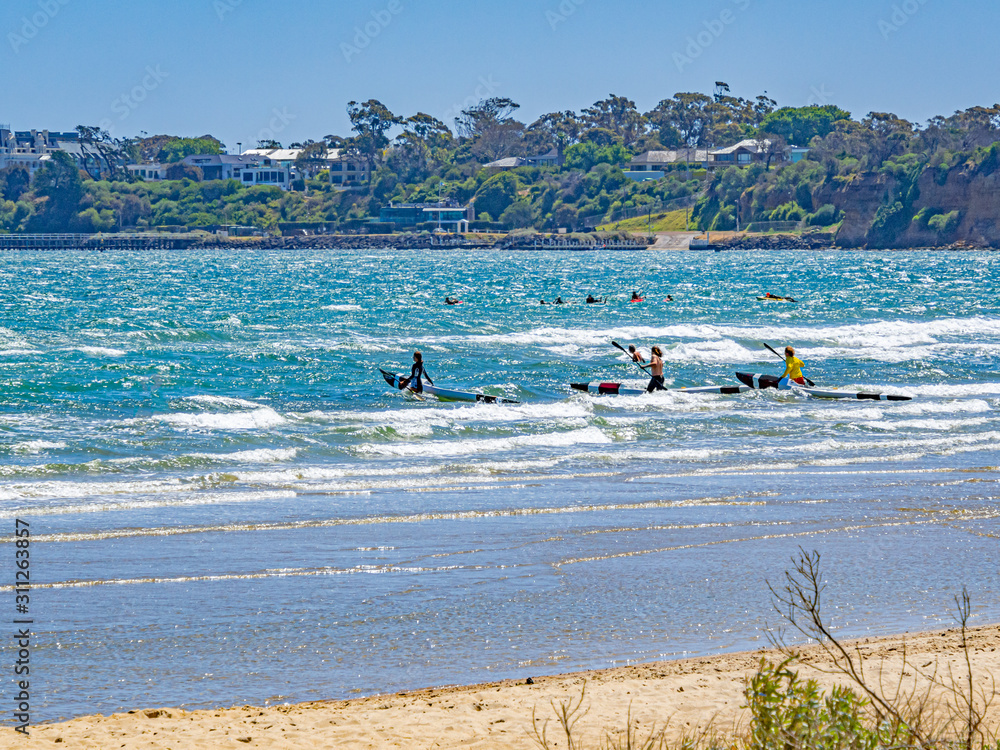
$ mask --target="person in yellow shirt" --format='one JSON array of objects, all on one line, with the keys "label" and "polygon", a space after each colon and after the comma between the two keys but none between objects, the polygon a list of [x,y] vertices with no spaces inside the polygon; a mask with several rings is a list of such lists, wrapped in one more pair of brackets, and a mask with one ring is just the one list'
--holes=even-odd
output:
[{"label": "person in yellow shirt", "polygon": [[806,385],[806,381],[802,372],[803,362],[795,356],[795,349],[788,345],[785,349],[785,358],[786,366],[785,370],[779,379],[778,387],[781,389],[790,389],[789,380],[800,385]]}]

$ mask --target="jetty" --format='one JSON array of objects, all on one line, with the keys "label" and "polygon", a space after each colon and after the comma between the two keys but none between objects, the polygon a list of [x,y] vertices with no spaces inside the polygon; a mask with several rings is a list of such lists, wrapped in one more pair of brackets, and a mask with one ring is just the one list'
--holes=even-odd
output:
[{"label": "jetty", "polygon": [[187,249],[202,239],[199,235],[188,233],[102,233],[94,234],[55,233],[51,234],[12,234],[0,235],[0,250],[142,250],[165,249]]}]

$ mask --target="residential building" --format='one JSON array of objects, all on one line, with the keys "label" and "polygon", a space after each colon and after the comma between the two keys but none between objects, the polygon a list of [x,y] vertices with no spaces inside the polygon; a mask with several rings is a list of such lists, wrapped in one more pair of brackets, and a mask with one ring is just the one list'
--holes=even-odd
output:
[{"label": "residential building", "polygon": [[484,169],[495,172],[507,171],[528,165],[528,160],[521,157],[506,157],[483,165]]},{"label": "residential building", "polygon": [[[331,149],[324,156],[324,165],[319,168],[329,170],[330,180],[332,184],[346,188],[359,186],[367,183],[370,178],[370,171],[365,160],[355,155],[346,155],[342,149]],[[301,148],[289,149],[249,149],[243,152],[244,156],[249,155],[265,158],[289,168],[294,174],[296,161],[302,152]],[[293,179],[299,175],[295,174]]]},{"label": "residential building", "polygon": [[381,209],[379,221],[395,223],[397,227],[414,227],[419,224],[428,222],[439,223],[443,229],[448,229],[458,231],[468,231],[468,223],[476,218],[473,205],[462,206],[454,200],[445,200],[437,203],[391,203]]},{"label": "residential building", "polygon": [[260,184],[276,186],[287,191],[290,187],[292,176],[290,167],[271,160],[269,158],[252,155],[202,154],[187,156],[182,163],[201,169],[204,181],[233,179],[248,187]]},{"label": "residential building", "polygon": [[126,166],[127,170],[136,177],[146,181],[161,181],[166,179],[167,165],[153,163],[151,164],[131,164]]},{"label": "residential building", "polygon": [[48,160],[48,156],[57,151],[64,151],[70,154],[82,167],[86,160],[81,147],[78,132],[60,132],[43,130],[13,131],[9,125],[0,125],[0,170],[9,166],[22,166],[33,174]]},{"label": "residential building", "polygon": [[634,158],[626,167],[624,174],[634,180],[639,181],[660,179],[665,176],[668,166],[679,164],[686,164],[695,168],[705,168],[709,160],[709,153],[708,149],[682,148],[683,149],[648,151]]},{"label": "residential building", "polygon": [[527,158],[528,165],[541,167],[546,166],[560,166],[564,163],[564,158],[557,148],[553,147],[549,152],[536,156]]}]

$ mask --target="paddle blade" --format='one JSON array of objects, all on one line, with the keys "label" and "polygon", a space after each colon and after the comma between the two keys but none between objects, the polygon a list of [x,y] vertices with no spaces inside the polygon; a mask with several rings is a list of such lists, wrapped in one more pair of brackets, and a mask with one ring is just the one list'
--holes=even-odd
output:
[{"label": "paddle blade", "polygon": [[611,341],[612,345],[620,350],[628,355],[628,351],[620,344],[616,341]]}]

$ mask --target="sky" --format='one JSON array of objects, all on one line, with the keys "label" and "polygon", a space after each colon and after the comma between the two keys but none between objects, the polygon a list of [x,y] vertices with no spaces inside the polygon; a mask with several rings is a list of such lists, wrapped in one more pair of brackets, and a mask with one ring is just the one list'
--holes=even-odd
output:
[{"label": "sky", "polygon": [[116,137],[161,134],[219,137],[231,152],[269,138],[287,144],[332,134],[350,135],[346,103],[376,98],[401,117],[423,111],[451,124],[460,110],[490,96],[509,97],[521,105],[516,117],[527,124],[548,111],[582,109],[611,94],[627,96],[644,112],[679,91],[713,92],[716,80],[727,82],[733,95],[752,98],[765,92],[781,106],[836,104],[859,118],[871,111],[888,111],[921,124],[936,115],[1000,101],[1000,48],[994,33],[1000,11],[994,2],[927,0],[547,0],[486,3],[454,0],[284,0],[3,0],[0,6],[0,123],[18,130],[71,130],[81,124],[103,126]]}]

